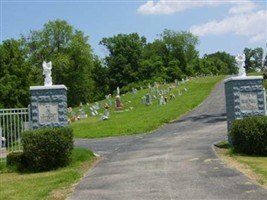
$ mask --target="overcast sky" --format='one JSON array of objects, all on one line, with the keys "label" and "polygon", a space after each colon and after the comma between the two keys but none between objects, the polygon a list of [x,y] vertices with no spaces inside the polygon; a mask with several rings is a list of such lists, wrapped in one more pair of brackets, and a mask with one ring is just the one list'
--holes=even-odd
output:
[{"label": "overcast sky", "polygon": [[162,33],[164,29],[170,29],[176,31],[189,31],[198,36],[200,43],[197,47],[201,55],[213,53],[219,51],[225,51],[233,55],[241,53],[245,47],[252,48],[261,47],[266,50],[267,34],[267,0],[214,0],[210,1],[204,0],[167,0],[149,1],[119,0],[115,1],[109,0],[104,1],[76,0],[0,0],[1,11],[0,16],[0,41],[12,38],[18,39],[21,34],[25,35],[29,34],[30,30],[39,30],[50,20],[65,20],[76,29],[83,31],[89,38],[89,44],[93,47],[94,53],[102,57],[107,53],[104,47],[98,44],[103,37],[111,37],[120,33],[125,34],[136,32],[141,36],[145,36],[150,43]]}]

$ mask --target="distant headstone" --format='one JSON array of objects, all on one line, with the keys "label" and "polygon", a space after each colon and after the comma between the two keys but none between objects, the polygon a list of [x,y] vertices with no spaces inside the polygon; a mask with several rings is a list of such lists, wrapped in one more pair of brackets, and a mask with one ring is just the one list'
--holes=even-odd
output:
[{"label": "distant headstone", "polygon": [[99,110],[100,108],[100,107],[98,102],[95,102],[94,106],[95,110]]},{"label": "distant headstone", "polygon": [[145,97],[146,99],[146,105],[152,105],[152,101],[151,96],[148,92],[148,95],[147,93]]},{"label": "distant headstone", "polygon": [[87,115],[83,109],[80,109],[79,112],[79,117],[80,119],[84,119],[87,118]]},{"label": "distant headstone", "polygon": [[115,105],[115,110],[118,111],[122,111],[123,109],[123,104],[122,103],[119,95],[116,96]]},{"label": "distant headstone", "polygon": [[137,89],[136,88],[132,88],[132,94],[135,95],[137,94]]},{"label": "distant headstone", "polygon": [[163,105],[165,105],[166,104],[165,99],[163,96],[161,96],[159,102],[160,106]]},{"label": "distant headstone", "polygon": [[105,120],[109,119],[109,113],[108,109],[105,109],[105,111],[101,116],[101,120]]},{"label": "distant headstone", "polygon": [[143,96],[141,99],[141,104],[145,105],[146,103],[146,96]]},{"label": "distant headstone", "polygon": [[95,106],[93,106],[89,108],[90,110],[91,115],[94,116],[98,115],[98,112],[96,108],[95,110]]},{"label": "distant headstone", "polygon": [[178,80],[176,78],[175,80],[175,85],[178,86],[179,84]]},{"label": "distant headstone", "polygon": [[170,95],[170,100],[175,100],[176,97],[175,96],[172,92]]}]

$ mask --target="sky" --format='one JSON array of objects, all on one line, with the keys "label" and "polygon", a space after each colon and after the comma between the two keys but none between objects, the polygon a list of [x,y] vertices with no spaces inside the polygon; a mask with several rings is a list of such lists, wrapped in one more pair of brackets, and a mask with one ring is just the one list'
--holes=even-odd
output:
[{"label": "sky", "polygon": [[68,0],[0,0],[0,42],[11,38],[18,39],[23,35],[28,36],[31,31],[43,29],[44,24],[54,20],[65,20],[76,29],[82,31],[89,39],[88,43],[90,44],[95,54],[103,58],[108,53],[104,46],[98,44],[105,37],[112,37],[118,34],[125,34],[136,33],[147,38],[147,42],[152,42],[157,39],[164,29],[169,29],[177,32],[184,31],[190,32],[199,37],[199,44],[197,48],[201,56],[219,51],[224,51],[233,55],[241,54],[245,48],[253,48],[262,47],[266,53],[267,33],[267,0],[161,0],[153,1],[131,0]]}]

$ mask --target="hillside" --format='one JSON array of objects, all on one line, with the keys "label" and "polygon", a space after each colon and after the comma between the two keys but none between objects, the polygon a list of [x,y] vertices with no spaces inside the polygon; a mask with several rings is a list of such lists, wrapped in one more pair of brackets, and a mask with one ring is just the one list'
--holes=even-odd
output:
[{"label": "hillside", "polygon": [[[158,87],[150,86],[152,87],[141,90],[137,90],[136,94],[131,93],[123,94],[121,96],[121,101],[123,105],[123,112],[115,112],[115,96],[114,94],[110,100],[105,100],[101,101],[96,104],[83,105],[82,108],[88,117],[87,118],[78,120],[70,123],[70,126],[74,131],[75,138],[95,138],[127,135],[143,133],[147,133],[179,117],[195,108],[198,105],[207,97],[216,84],[225,78],[225,76],[214,76],[210,77],[195,78],[182,83],[183,82],[168,84],[159,84]],[[112,103],[112,104],[109,108],[109,118],[106,120],[102,120],[100,115],[104,113],[104,107],[105,103]],[[167,103],[164,105],[160,105],[160,96],[156,100],[157,90],[164,94],[163,96],[167,98]],[[89,109],[95,105],[99,106],[98,115],[93,117]],[[150,92],[152,104],[150,105],[146,105],[141,101],[145,101],[145,96]],[[79,114],[79,107],[72,110]],[[171,94],[173,96],[172,101],[170,98]],[[70,119],[71,117],[71,113],[69,113]]]}]

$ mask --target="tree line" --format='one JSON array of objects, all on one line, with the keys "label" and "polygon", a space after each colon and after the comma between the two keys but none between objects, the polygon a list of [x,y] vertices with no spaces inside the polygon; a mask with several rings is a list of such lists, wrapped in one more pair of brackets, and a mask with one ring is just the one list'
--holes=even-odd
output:
[{"label": "tree line", "polygon": [[[225,52],[217,52],[213,54],[205,55],[201,58],[196,47],[200,40],[189,32],[177,32],[166,29],[158,36],[160,37],[149,44],[145,37],[141,36],[137,33],[125,34],[120,34],[110,37],[102,39],[99,44],[104,46],[108,53],[103,59],[95,55],[88,41],[89,37],[63,20],[55,20],[44,24],[42,30],[32,31],[27,35],[22,35],[18,40],[10,39],[3,41],[0,45],[0,108],[24,107],[28,105],[30,101],[29,87],[36,85],[43,85],[42,61],[52,61],[53,66],[52,71],[53,84],[63,84],[67,86],[68,90],[68,106],[77,106],[81,102],[85,103],[103,99],[106,94],[112,93],[118,87],[122,88],[123,93],[130,90],[132,86],[137,87],[149,82],[160,81],[172,82],[176,79],[180,80],[185,77],[206,74],[233,74],[237,72],[235,65],[235,57]],[[258,66],[259,59],[263,53],[260,48],[255,50],[245,49],[244,52],[250,56],[246,64],[253,70]]]}]

